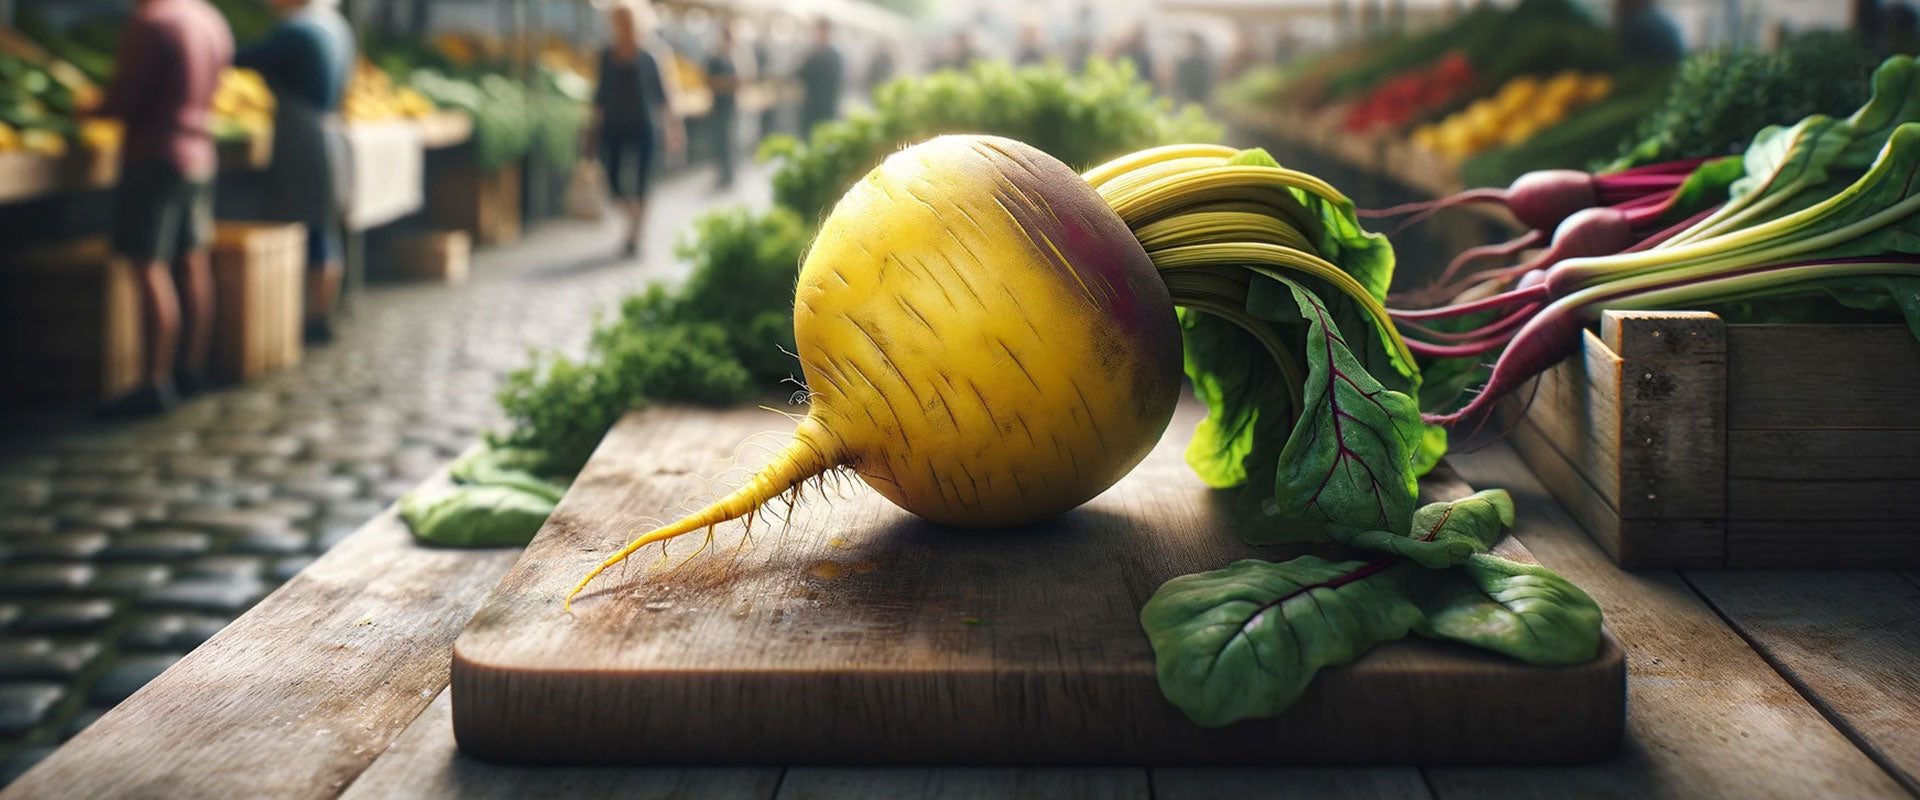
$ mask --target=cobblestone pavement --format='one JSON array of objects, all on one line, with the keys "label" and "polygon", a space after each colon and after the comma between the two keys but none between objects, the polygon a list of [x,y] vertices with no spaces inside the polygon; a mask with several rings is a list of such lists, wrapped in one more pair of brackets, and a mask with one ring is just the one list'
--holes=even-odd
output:
[{"label": "cobblestone pavement", "polygon": [[29,434],[18,416],[0,443],[0,786],[172,664],[501,421],[492,394],[505,372],[524,363],[530,347],[582,347],[594,310],[653,280],[678,278],[682,268],[669,258],[671,241],[688,220],[716,202],[767,203],[765,170],[746,169],[734,193],[717,196],[704,172],[663,181],[656,193],[645,254],[639,265],[606,258],[617,238],[613,226],[563,222],[542,226],[517,245],[477,253],[466,286],[373,286],[363,295],[333,344],[308,350],[303,365],[249,384],[195,398],[167,418],[128,423],[52,422]]}]

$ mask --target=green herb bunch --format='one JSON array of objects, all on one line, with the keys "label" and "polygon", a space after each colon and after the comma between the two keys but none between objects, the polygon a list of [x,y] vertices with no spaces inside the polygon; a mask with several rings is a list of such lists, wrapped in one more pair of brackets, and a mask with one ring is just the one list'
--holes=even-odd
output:
[{"label": "green herb bunch", "polygon": [[1771,54],[1747,50],[1718,50],[1694,54],[1683,62],[1670,85],[1663,106],[1643,119],[1609,170],[1682,159],[1711,157],[1739,153],[1759,130],[1770,125],[1788,124],[1815,114],[1843,116],[1867,101],[1870,85],[1868,79],[1881,60],[1850,32],[1820,32],[1794,37]]}]

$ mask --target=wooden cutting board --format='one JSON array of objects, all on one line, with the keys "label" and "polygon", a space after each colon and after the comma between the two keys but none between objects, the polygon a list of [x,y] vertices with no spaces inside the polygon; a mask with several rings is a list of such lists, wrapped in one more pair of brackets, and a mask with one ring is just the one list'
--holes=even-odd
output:
[{"label": "wooden cutting board", "polygon": [[[794,426],[766,410],[656,410],[630,415],[613,429],[558,509],[456,642],[452,667],[453,717],[460,748],[482,758],[523,763],[1552,763],[1602,759],[1617,750],[1624,723],[1624,655],[1610,634],[1597,660],[1574,668],[1538,668],[1456,644],[1410,639],[1378,647],[1353,665],[1323,671],[1293,708],[1281,717],[1208,730],[1193,724],[1161,696],[1138,610],[1166,579],[1252,557],[1280,561],[1310,549],[1246,546],[1236,539],[1225,496],[1202,486],[1181,456],[1200,409],[1183,407],[1164,442],[1118,486],[1059,520],[1015,531],[955,531],[919,521],[852,479],[802,501],[786,527],[770,516],[745,539],[739,523],[721,527],[703,553],[697,533],[672,543],[664,563],[656,547],[605,573],[563,614],[560,600],[581,574],[636,535],[742,481],[729,467],[757,464]],[[1471,491],[1443,467],[1423,485],[1429,499],[1451,499]],[[1532,560],[1510,537],[1499,548],[1508,557]]]}]

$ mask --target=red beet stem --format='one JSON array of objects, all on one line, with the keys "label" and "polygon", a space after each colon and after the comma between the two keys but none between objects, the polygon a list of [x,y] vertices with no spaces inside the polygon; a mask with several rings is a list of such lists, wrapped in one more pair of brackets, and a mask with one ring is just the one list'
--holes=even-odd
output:
[{"label": "red beet stem", "polygon": [[1437,284],[1445,284],[1463,269],[1465,265],[1481,258],[1500,257],[1510,256],[1529,247],[1535,246],[1545,240],[1546,234],[1537,230],[1533,230],[1500,244],[1483,245],[1467,249],[1457,255],[1433,282]]},{"label": "red beet stem", "polygon": [[1355,211],[1358,217],[1371,219],[1395,216],[1410,213],[1414,214],[1398,224],[1387,233],[1393,235],[1441,210],[1459,205],[1478,202],[1506,202],[1506,190],[1488,187],[1464,191],[1448,197],[1435,200],[1409,203],[1378,209],[1361,209]]},{"label": "red beet stem", "polygon": [[1452,318],[1487,311],[1501,310],[1525,303],[1539,301],[1545,298],[1546,287],[1542,284],[1514,290],[1473,301],[1429,309],[1388,309],[1389,316],[1395,320],[1431,320]]},{"label": "red beet stem", "polygon": [[1681,222],[1669,227],[1641,240],[1632,246],[1622,251],[1622,253],[1630,253],[1646,250],[1674,237],[1696,225],[1710,216],[1719,209],[1720,205],[1714,205]]},{"label": "red beet stem", "polygon": [[1471,343],[1457,344],[1435,344],[1409,339],[1405,342],[1410,352],[1418,356],[1438,358],[1455,358],[1476,356],[1502,348],[1514,337],[1515,332],[1510,331],[1503,334]]},{"label": "red beet stem", "polygon": [[1463,332],[1449,332],[1436,330],[1408,321],[1397,321],[1396,326],[1402,333],[1417,336],[1437,343],[1458,343],[1474,341],[1501,334],[1520,326],[1544,305],[1536,302],[1522,306],[1496,321],[1472,330]]}]

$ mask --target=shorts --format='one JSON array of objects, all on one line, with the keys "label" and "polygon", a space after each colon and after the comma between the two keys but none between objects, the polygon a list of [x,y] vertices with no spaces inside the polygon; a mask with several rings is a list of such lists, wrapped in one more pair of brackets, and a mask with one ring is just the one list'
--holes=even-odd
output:
[{"label": "shorts", "polygon": [[608,190],[614,197],[631,198],[645,197],[654,155],[655,138],[651,130],[638,131],[605,131],[601,138],[601,163],[606,174]]},{"label": "shorts", "polygon": [[213,192],[210,179],[194,180],[164,161],[142,160],[123,165],[113,199],[111,239],[115,251],[137,262],[171,262],[181,255],[210,246],[213,235]]}]

